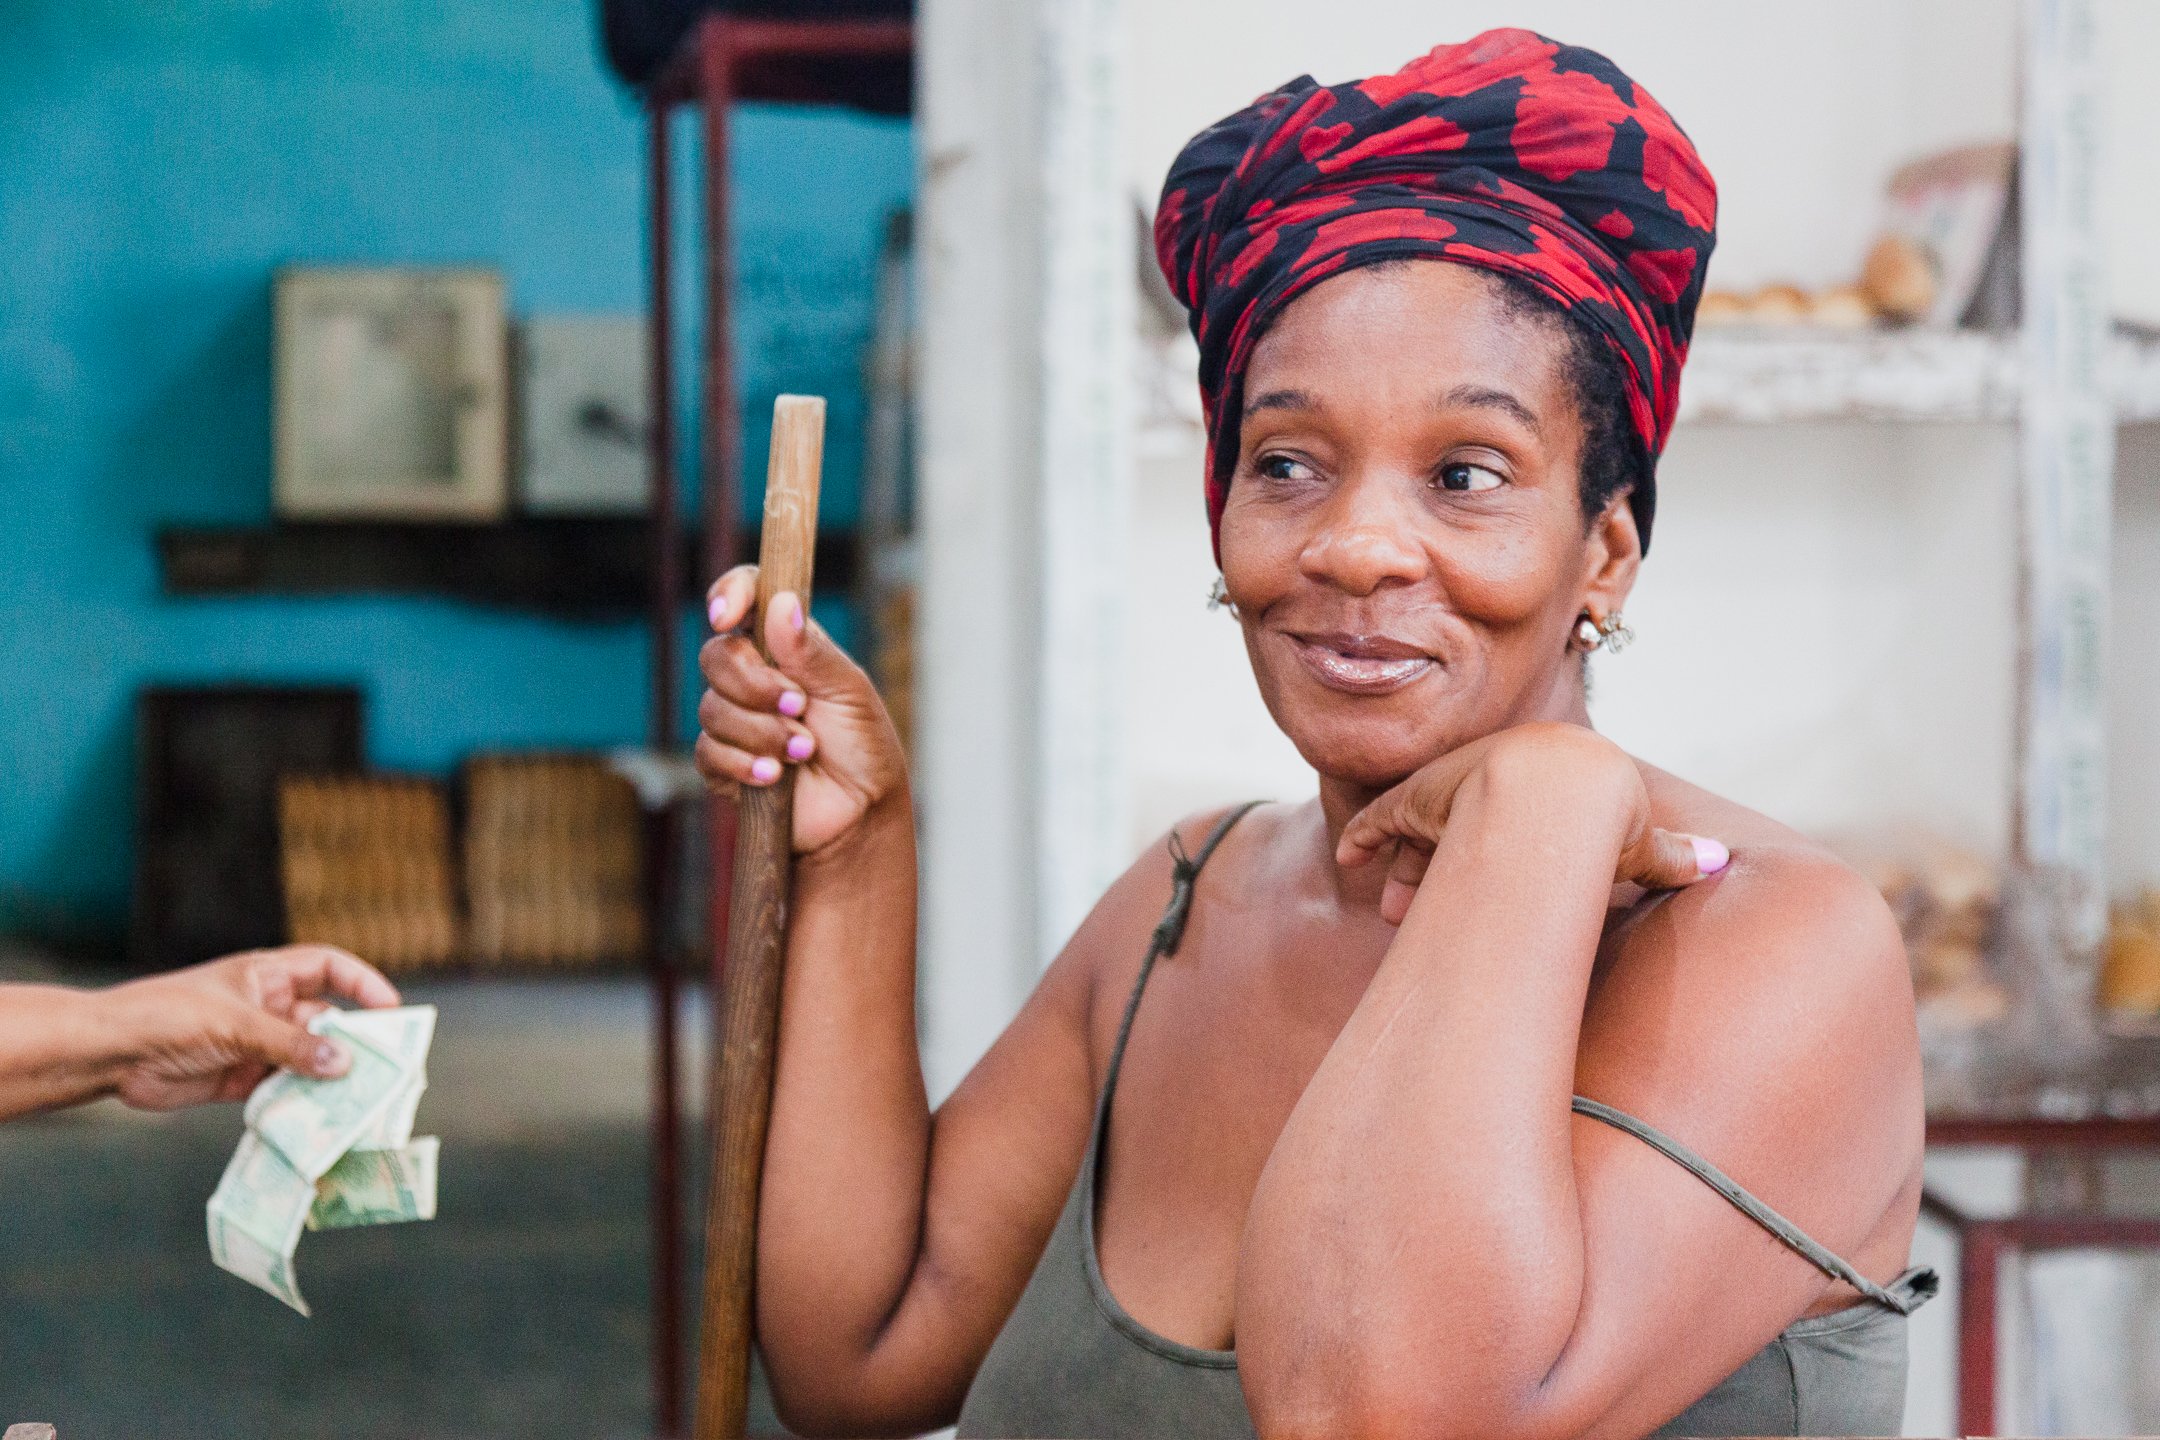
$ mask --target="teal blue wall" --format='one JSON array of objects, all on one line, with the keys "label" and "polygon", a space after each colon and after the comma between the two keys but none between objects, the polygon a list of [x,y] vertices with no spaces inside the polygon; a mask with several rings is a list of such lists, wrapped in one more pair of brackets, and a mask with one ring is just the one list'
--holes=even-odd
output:
[{"label": "teal blue wall", "polygon": [[[0,927],[107,936],[121,927],[130,870],[132,695],[145,681],[356,680],[366,688],[370,758],[380,766],[441,772],[478,747],[614,745],[642,738],[647,642],[635,624],[576,624],[416,598],[175,600],[158,594],[150,533],[161,522],[248,522],[268,519],[269,272],[284,261],[494,262],[506,273],[513,313],[642,309],[643,133],[636,110],[600,65],[589,5],[568,0],[18,0],[0,46]],[[842,113],[750,108],[738,114],[734,163],[748,469],[760,472],[770,395],[785,387],[833,396],[829,509],[847,519],[860,452],[860,353],[869,328],[871,271],[885,213],[907,199],[912,169],[907,125]]]}]

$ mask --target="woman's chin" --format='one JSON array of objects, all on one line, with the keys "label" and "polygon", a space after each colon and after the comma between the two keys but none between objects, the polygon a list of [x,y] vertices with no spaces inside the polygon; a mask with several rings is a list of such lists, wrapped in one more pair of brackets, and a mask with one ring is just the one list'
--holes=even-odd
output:
[{"label": "woman's chin", "polygon": [[1274,720],[1307,762],[1321,775],[1375,789],[1388,787],[1478,734],[1470,716],[1458,714],[1459,687],[1446,682],[1459,678],[1437,665],[1429,675],[1393,694],[1357,696],[1315,683],[1296,673],[1281,677],[1291,683],[1261,686]]},{"label": "woman's chin", "polygon": [[1368,720],[1347,724],[1284,725],[1283,729],[1304,758],[1321,776],[1375,791],[1389,788],[1453,747],[1444,736],[1432,733],[1406,738],[1404,727],[1377,725]]}]

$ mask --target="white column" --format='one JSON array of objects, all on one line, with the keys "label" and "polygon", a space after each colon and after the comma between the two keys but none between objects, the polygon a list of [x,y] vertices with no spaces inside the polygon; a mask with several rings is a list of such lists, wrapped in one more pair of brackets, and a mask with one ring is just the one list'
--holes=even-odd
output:
[{"label": "white column", "polygon": [[924,0],[918,12],[919,297],[917,516],[921,560],[916,663],[916,780],[922,832],[921,1012],[926,1072],[934,1100],[948,1092],[1007,1022],[1037,974],[1035,906],[1036,721],[1041,351],[1040,108],[1035,7],[1006,0]]},{"label": "white column", "polygon": [[1134,228],[1120,176],[1117,0],[923,0],[918,21],[919,266],[918,517],[921,551],[917,668],[917,790],[923,829],[922,1011],[926,1068],[934,1097],[948,1092],[1019,1007],[1048,959],[1128,858],[1118,723],[1117,656],[1128,510]]},{"label": "white column", "polygon": [[1121,740],[1124,602],[1131,531],[1136,282],[1133,202],[1122,183],[1121,0],[1049,0],[1043,7],[1043,276],[1040,584],[1042,637],[1038,726],[1040,802],[1037,808],[1037,956],[1047,964],[1129,859],[1130,829]]},{"label": "white column", "polygon": [[2020,446],[2024,484],[2024,640],[2021,669],[2019,833],[2023,858],[2068,869],[2088,882],[2076,940],[2096,944],[2105,925],[2106,744],[2104,675],[2115,418],[2102,373],[2108,320],[2096,199],[2100,113],[2094,8],[2090,0],[2025,0],[2021,168],[2025,390]]}]

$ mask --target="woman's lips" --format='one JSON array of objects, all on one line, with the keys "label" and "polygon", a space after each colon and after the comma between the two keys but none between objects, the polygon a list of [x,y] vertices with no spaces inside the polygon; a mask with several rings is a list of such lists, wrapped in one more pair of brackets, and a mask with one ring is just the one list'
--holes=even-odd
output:
[{"label": "woman's lips", "polygon": [[1406,645],[1379,637],[1291,634],[1287,637],[1310,672],[1324,685],[1343,692],[1365,695],[1387,694],[1403,689],[1428,673],[1438,664],[1431,656]]}]

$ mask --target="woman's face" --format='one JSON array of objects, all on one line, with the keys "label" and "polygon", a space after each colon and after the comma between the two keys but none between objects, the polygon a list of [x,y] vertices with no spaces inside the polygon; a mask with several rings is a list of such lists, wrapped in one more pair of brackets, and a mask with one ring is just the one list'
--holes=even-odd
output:
[{"label": "woman's face", "polygon": [[1580,418],[1563,368],[1567,339],[1551,321],[1510,311],[1496,282],[1459,264],[1416,262],[1351,271],[1323,282],[1287,307],[1258,346],[1247,372],[1239,454],[1220,529],[1224,584],[1238,610],[1260,690],[1275,720],[1321,774],[1382,788],[1453,748],[1516,723],[1581,716],[1581,668],[1567,642],[1579,613],[1616,611],[1632,579],[1640,548],[1624,501],[1586,527],[1579,498]]}]

